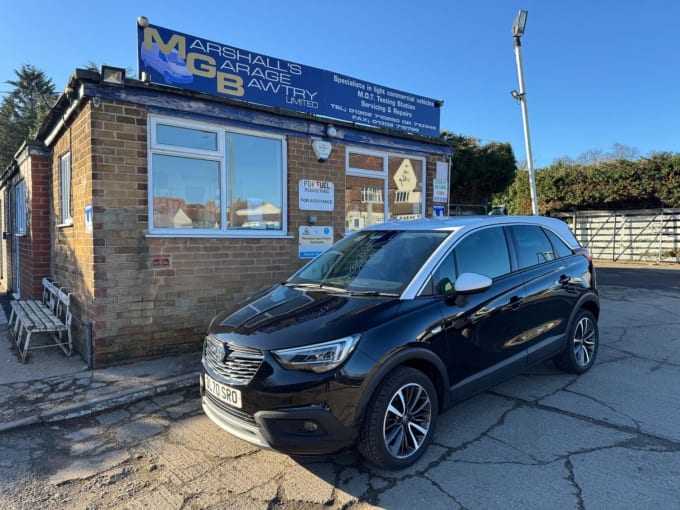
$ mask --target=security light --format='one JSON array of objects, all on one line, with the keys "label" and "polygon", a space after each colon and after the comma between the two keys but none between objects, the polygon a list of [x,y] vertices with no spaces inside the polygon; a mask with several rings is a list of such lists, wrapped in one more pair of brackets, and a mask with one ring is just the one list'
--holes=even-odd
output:
[{"label": "security light", "polygon": [[114,85],[124,85],[126,72],[124,68],[120,68],[103,65],[101,68],[101,82]]},{"label": "security light", "polygon": [[521,37],[524,33],[527,19],[528,11],[524,10],[520,10],[518,14],[513,23],[512,32],[513,36],[517,37]]}]

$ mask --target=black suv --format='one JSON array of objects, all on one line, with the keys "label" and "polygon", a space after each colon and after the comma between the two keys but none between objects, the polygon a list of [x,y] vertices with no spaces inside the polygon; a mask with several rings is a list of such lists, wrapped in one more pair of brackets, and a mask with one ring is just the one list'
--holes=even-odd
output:
[{"label": "black suv", "polygon": [[201,386],[203,409],[212,420],[233,435],[252,443],[293,455],[328,454],[355,445],[368,460],[386,469],[401,469],[421,458],[433,435],[438,414],[452,404],[551,357],[559,368],[576,374],[590,369],[597,355],[599,303],[594,270],[588,251],[580,246],[564,221],[541,217],[488,216],[389,222],[372,226],[344,238],[288,279],[251,297],[237,309],[214,317],[204,344]]}]

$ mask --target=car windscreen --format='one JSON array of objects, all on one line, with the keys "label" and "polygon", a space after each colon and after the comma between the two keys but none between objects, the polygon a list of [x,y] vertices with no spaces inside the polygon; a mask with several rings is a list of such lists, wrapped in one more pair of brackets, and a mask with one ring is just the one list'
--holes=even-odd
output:
[{"label": "car windscreen", "polygon": [[352,292],[400,294],[423,264],[447,236],[450,232],[383,230],[385,231],[363,231],[344,239],[319,256],[290,279],[287,283],[291,285],[315,286]]}]

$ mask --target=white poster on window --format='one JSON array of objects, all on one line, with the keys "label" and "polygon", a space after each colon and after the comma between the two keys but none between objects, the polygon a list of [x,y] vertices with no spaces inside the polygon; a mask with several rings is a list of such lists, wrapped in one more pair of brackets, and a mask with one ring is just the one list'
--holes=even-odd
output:
[{"label": "white poster on window", "polygon": [[332,181],[308,180],[299,180],[299,210],[329,211],[333,211],[334,207],[334,185]]},{"label": "white poster on window", "polygon": [[433,201],[437,203],[444,203],[448,202],[448,181],[443,179],[433,179]]}]

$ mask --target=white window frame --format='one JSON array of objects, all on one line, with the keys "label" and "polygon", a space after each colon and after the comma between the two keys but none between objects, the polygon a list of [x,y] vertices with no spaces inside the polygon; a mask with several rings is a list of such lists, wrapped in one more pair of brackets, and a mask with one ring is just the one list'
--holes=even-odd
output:
[{"label": "white window frame", "polygon": [[[372,151],[348,146],[346,149],[346,173],[350,175],[373,178],[378,178],[387,179],[388,173],[388,158],[389,154],[386,152]],[[368,156],[374,156],[382,158],[383,163],[383,167],[381,171],[356,168],[350,167],[350,153]]]},{"label": "white window frame", "polygon": [[23,181],[18,182],[15,188],[15,235],[20,236],[26,235],[27,224],[26,189],[24,179]]},{"label": "white window frame", "polygon": [[[425,200],[426,178],[427,160],[425,157],[395,152],[367,150],[351,146],[346,146],[346,175],[353,176],[365,177],[383,180],[383,212],[385,220],[390,218],[388,185],[389,173],[389,158],[407,158],[411,160],[421,161],[421,178],[422,195],[420,215],[424,219],[426,215],[426,205]],[[382,171],[376,171],[354,168],[350,166],[350,153],[364,155],[381,157],[383,161],[383,167]],[[395,196],[395,203],[397,203]]]},{"label": "white window frame", "polygon": [[[158,115],[150,115],[148,123],[149,139],[148,162],[148,219],[149,237],[190,237],[215,238],[291,238],[288,233],[287,146],[286,136],[256,130],[237,128],[204,122],[192,121]],[[281,229],[231,229],[227,227],[227,199],[228,195],[227,182],[229,177],[227,173],[232,164],[226,151],[226,137],[228,133],[243,134],[281,141]],[[222,227],[218,229],[183,229],[154,227],[153,208],[153,174],[152,159],[155,154],[194,158],[218,162],[220,169],[220,220]],[[157,124],[165,125],[216,133],[217,139],[217,150],[197,149],[159,143],[157,139]]]},{"label": "white window frame", "polygon": [[59,172],[60,194],[60,224],[57,226],[73,226],[73,221],[71,204],[72,178],[71,153],[67,152],[59,158]]}]

